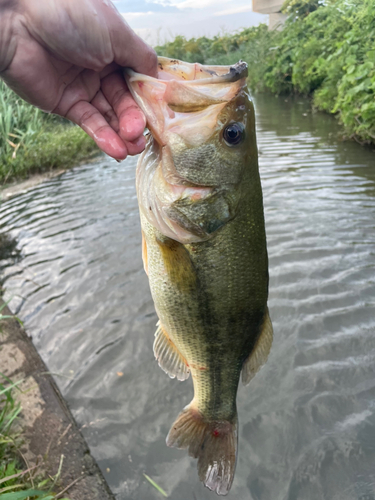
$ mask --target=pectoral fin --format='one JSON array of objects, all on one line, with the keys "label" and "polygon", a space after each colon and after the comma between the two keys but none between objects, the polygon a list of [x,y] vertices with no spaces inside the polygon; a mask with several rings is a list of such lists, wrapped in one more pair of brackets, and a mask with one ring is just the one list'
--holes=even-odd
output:
[{"label": "pectoral fin", "polygon": [[260,335],[253,350],[248,358],[244,362],[242,370],[242,381],[244,385],[247,385],[267,360],[271,348],[273,337],[273,330],[271,321],[269,315],[268,309],[267,309],[262,326]]},{"label": "pectoral fin", "polygon": [[172,378],[176,378],[181,381],[186,380],[189,376],[190,372],[185,359],[178,350],[173,342],[160,324],[159,321],[157,325],[158,327],[155,334],[154,349],[154,353],[160,367]]}]

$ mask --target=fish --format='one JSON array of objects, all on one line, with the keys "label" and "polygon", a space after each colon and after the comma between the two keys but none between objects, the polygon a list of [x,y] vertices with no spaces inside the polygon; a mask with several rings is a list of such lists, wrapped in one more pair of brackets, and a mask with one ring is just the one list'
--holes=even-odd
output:
[{"label": "fish", "polygon": [[248,66],[243,60],[231,66],[212,66],[159,57],[158,78],[139,74],[130,69],[124,71],[127,84],[134,99],[146,116],[148,132],[145,149],[137,162],[136,185],[141,220],[143,261],[158,318],[154,344],[154,353],[160,367],[171,377],[183,381],[192,376],[195,397],[181,412],[172,426],[166,440],[168,446],[188,449],[190,456],[196,458],[199,478],[210,490],[225,496],[232,486],[237,459],[238,429],[236,398],[241,373],[243,383],[247,385],[267,359],[271,348],[273,331],[267,305],[269,276],[262,192],[259,172],[254,109],[246,84]]}]

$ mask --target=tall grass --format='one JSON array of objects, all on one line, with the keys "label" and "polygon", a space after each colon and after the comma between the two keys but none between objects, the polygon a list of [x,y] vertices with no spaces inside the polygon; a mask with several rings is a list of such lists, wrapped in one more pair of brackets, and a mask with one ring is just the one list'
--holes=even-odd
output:
[{"label": "tall grass", "polygon": [[3,184],[17,178],[27,177],[30,173],[46,171],[58,167],[68,167],[77,163],[88,156],[97,149],[94,142],[78,127],[56,116],[44,113],[21,99],[0,80],[0,183]]}]

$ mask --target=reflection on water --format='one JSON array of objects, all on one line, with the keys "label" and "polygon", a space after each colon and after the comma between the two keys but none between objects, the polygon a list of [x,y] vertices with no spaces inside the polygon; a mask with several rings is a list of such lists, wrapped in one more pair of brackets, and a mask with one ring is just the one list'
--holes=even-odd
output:
[{"label": "reflection on water", "polygon": [[[247,388],[240,388],[238,402],[240,425],[239,461],[230,500],[375,500],[375,345],[374,326],[375,276],[374,263],[375,177],[374,152],[353,143],[336,142],[337,126],[332,118],[310,112],[308,103],[267,97],[257,97],[258,134],[270,263],[270,309],[276,336],[269,361]],[[122,166],[108,159],[76,169],[0,205],[1,232],[16,240],[22,259],[8,258],[3,272],[8,296],[17,294],[10,305],[21,317],[50,370],[64,375],[56,379],[118,500],[160,499],[159,493],[144,480],[143,471],[155,479],[174,500],[209,500],[214,496],[197,481],[196,462],[183,451],[166,448],[165,437],[180,409],[192,399],[191,380],[183,383],[168,378],[153,359],[152,347],[156,318],[142,265],[140,230],[134,184],[135,159],[127,160]]]}]

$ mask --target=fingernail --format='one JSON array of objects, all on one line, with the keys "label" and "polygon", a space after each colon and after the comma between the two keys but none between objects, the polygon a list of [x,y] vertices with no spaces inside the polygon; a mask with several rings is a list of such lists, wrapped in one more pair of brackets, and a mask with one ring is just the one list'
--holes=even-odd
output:
[{"label": "fingernail", "polygon": [[143,135],[139,137],[133,144],[137,147],[143,147],[145,144],[145,138]]}]

